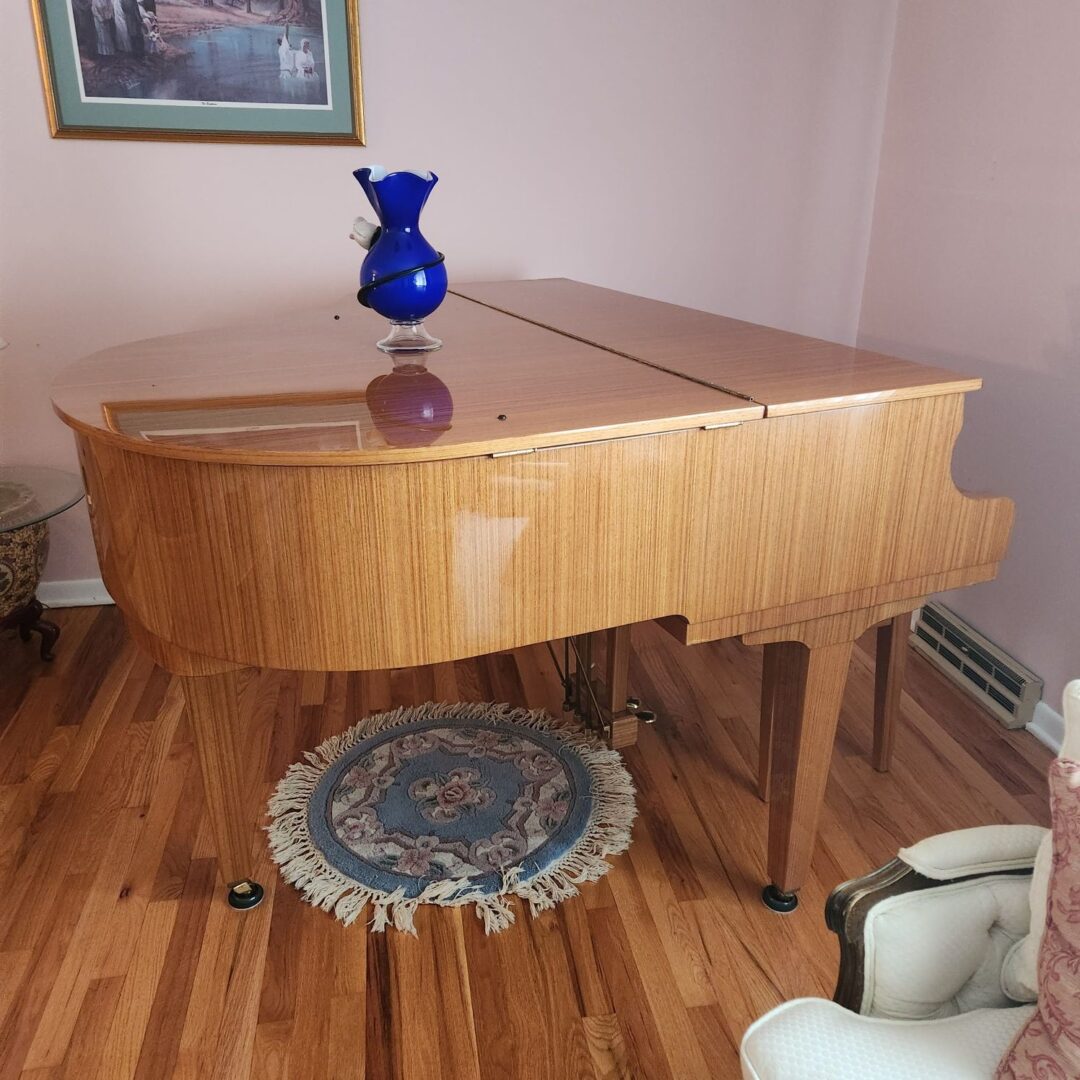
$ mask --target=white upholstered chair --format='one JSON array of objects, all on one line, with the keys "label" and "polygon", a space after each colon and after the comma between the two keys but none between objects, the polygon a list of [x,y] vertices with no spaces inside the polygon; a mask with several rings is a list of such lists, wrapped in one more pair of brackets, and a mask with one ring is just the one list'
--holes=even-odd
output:
[{"label": "white upholstered chair", "polygon": [[[755,1080],[989,1080],[1011,1040],[1033,1012],[1036,995],[1036,961],[1044,922],[1050,859],[1050,831],[1035,826],[997,825],[956,831],[924,840],[899,852],[898,858],[879,870],[838,887],[827,902],[826,921],[840,939],[841,966],[833,1002],[808,997],[784,1003],[754,1023],[744,1035],[741,1053],[743,1077]],[[1066,686],[1064,756],[1080,760],[1080,679]]]}]

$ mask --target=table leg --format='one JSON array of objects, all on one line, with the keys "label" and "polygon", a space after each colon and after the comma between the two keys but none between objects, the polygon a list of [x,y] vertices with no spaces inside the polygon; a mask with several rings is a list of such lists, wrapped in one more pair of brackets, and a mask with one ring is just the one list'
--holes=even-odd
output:
[{"label": "table leg", "polygon": [[908,649],[910,613],[902,613],[878,628],[876,656],[872,764],[879,772],[887,772],[890,766],[896,726],[899,716],[903,677]]},{"label": "table leg", "polygon": [[53,660],[53,651],[60,634],[60,628],[54,623],[42,617],[46,608],[33,595],[24,606],[0,618],[0,629],[16,628],[22,641],[29,642],[32,632],[40,633],[41,638],[40,654],[43,661]]},{"label": "table leg", "polygon": [[849,640],[812,647],[796,640],[767,644],[775,670],[773,719],[772,786],[769,827],[768,870],[771,882],[763,891],[763,899],[773,910],[790,911],[797,905],[796,891],[803,886],[808,875],[830,764],[835,734],[853,643]]},{"label": "table leg", "polygon": [[183,677],[182,681],[199,757],[210,825],[215,839],[222,879],[229,888],[229,904],[240,909],[254,907],[263,897],[263,888],[250,877],[253,867],[254,817],[248,796],[247,771],[244,760],[237,672],[229,671],[218,674]]}]

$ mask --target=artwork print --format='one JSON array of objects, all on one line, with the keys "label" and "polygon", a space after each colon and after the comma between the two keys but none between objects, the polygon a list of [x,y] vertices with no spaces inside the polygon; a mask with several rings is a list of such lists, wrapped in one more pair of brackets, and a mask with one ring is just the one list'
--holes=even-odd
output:
[{"label": "artwork print", "polygon": [[109,137],[234,138],[238,140],[363,142],[356,0],[34,0],[42,66],[53,134]]},{"label": "artwork print", "polygon": [[93,99],[167,102],[211,102],[299,107],[327,107],[329,90],[325,65],[326,51],[323,0],[68,0],[77,45],[83,97]]}]

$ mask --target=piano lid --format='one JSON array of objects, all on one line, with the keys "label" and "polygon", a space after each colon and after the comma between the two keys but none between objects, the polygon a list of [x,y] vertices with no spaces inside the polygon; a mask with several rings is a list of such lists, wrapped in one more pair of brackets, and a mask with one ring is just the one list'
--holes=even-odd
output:
[{"label": "piano lid", "polygon": [[278,315],[248,325],[151,339],[107,349],[65,368],[52,385],[57,414],[75,428],[149,453],[208,460],[279,464],[375,464],[499,453],[760,419],[762,406],[452,295],[428,324],[446,344],[417,363],[398,366],[373,343],[387,331],[385,321],[350,298],[338,306]]},{"label": "piano lid", "polygon": [[807,412],[893,400],[978,390],[982,380],[923,364],[564,279],[474,283],[453,288],[454,293],[669,370],[748,397],[764,405],[768,416]]}]

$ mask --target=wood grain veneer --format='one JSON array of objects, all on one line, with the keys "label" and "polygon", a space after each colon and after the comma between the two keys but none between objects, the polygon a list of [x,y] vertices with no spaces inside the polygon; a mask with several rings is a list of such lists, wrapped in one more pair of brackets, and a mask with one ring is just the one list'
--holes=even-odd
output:
[{"label": "wood grain veneer", "polygon": [[[463,457],[757,419],[765,413],[763,407],[658,370],[627,363],[625,358],[451,296],[429,322],[447,343],[426,360],[426,371],[400,370],[373,343],[386,333],[385,321],[353,300],[315,310],[274,316],[262,322],[134,342],[100,352],[65,368],[53,385],[53,407],[67,424],[96,440],[143,453],[190,460],[271,465],[383,464]],[[392,416],[382,417],[371,408],[372,385],[389,377],[381,389]],[[449,400],[449,419],[440,424]]]},{"label": "wood grain veneer", "polygon": [[[160,663],[191,680],[191,711],[202,751],[216,843],[231,874],[246,858],[225,793],[243,770],[206,757],[241,753],[222,733],[232,721],[239,667],[310,671],[371,670],[437,663],[658,618],[689,644],[740,634],[746,643],[775,645],[772,766],[775,787],[768,867],[774,883],[793,891],[806,879],[850,643],[869,626],[913,608],[931,591],[989,579],[1004,555],[1014,513],[1009,500],[968,496],[953,485],[949,461],[962,421],[963,393],[978,380],[566,282],[530,282],[469,289],[471,295],[518,305],[531,321],[455,296],[431,323],[448,344],[429,361],[429,372],[453,398],[453,417],[415,445],[391,445],[369,406],[372,380],[390,368],[372,344],[382,322],[355,308],[289,315],[263,325],[141,342],[101,353],[62,373],[55,390],[56,411],[75,429],[103,576],[141,645]],[[319,415],[336,429],[305,436],[303,425]],[[337,441],[348,421],[357,445]]]},{"label": "wood grain veneer", "polygon": [[[947,461],[960,421],[961,397],[949,396],[801,415],[734,427],[595,442],[519,456],[326,469],[223,464],[132,453],[81,435],[79,441],[104,578],[113,595],[145,631],[185,650],[230,663],[307,670],[373,669],[442,661],[664,616],[680,616],[699,640],[759,630],[784,625],[926,593],[925,580],[955,571],[969,581],[985,579],[1002,555],[1013,515],[1009,500],[965,497],[952,486]],[[829,470],[806,469],[821,451],[829,455]],[[863,599],[890,585],[899,596]]]},{"label": "wood grain veneer", "polygon": [[766,406],[770,417],[875,402],[977,390],[982,380],[939,368],[696,310],[559,278],[523,281],[502,281],[455,285],[454,293],[640,360],[746,396]]},{"label": "wood grain veneer", "polygon": [[224,826],[216,829],[219,868],[226,884],[247,878],[250,872],[251,837],[246,756],[243,752],[238,689],[235,672],[226,672],[218,675],[190,677],[183,680],[187,708],[198,753],[208,808],[212,818]]},{"label": "wood grain veneer", "polygon": [[770,880],[783,892],[793,892],[802,887],[808,875],[843,693],[852,651],[852,640],[843,640],[812,648],[800,641],[784,641],[766,644],[766,651],[777,654],[769,661],[776,673],[771,766],[771,809],[769,823],[768,869]]}]

